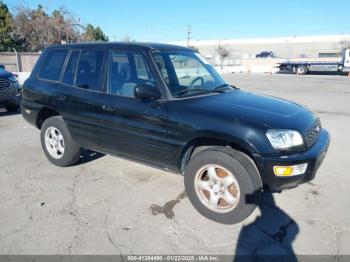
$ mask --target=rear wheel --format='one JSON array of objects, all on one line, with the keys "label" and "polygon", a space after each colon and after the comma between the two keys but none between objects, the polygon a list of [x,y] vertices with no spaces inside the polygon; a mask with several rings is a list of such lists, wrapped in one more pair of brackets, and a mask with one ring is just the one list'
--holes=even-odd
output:
[{"label": "rear wheel", "polygon": [[41,142],[44,153],[51,163],[61,167],[65,167],[73,165],[77,163],[79,159],[80,155],[80,146],[75,142],[71,136],[69,131],[64,122],[63,118],[60,116],[55,116],[47,119],[43,122],[41,129]]},{"label": "rear wheel", "polygon": [[304,75],[308,72],[308,68],[305,66],[298,66],[297,69],[296,73],[300,75]]},{"label": "rear wheel", "polygon": [[260,197],[262,185],[259,173],[253,161],[246,155],[241,152],[225,147],[213,147],[200,152],[193,157],[186,168],[185,175],[185,188],[191,202],[198,212],[210,219],[225,224],[234,224],[242,221],[250,215],[256,207]]}]

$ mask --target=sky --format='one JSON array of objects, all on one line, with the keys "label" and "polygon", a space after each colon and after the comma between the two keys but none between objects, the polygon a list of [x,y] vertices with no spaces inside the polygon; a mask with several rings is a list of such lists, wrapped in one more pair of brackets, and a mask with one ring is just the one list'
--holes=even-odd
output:
[{"label": "sky", "polygon": [[82,0],[2,0],[12,9],[18,4],[22,4],[34,8],[39,4],[43,5],[49,12],[63,5],[78,17],[83,25],[90,23],[96,26],[100,26],[105,33],[109,36],[110,40],[121,40],[127,35],[132,39],[139,41],[185,41],[187,37],[187,26],[191,24],[192,30],[191,39],[199,40],[276,37],[308,35],[350,34],[350,0],[235,0],[127,0],[100,0],[96,1]]}]

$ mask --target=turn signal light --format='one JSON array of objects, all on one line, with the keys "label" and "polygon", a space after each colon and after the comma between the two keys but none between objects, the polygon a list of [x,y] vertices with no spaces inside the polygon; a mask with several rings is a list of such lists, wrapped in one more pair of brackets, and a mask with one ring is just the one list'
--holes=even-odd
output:
[{"label": "turn signal light", "polygon": [[303,164],[296,165],[290,166],[274,166],[273,169],[275,175],[284,177],[300,175],[305,173],[308,165],[309,164],[305,163]]}]

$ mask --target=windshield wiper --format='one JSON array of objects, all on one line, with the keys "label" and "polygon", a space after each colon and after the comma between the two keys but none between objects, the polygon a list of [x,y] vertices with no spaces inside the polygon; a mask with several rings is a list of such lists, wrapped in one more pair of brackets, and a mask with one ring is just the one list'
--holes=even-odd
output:
[{"label": "windshield wiper", "polygon": [[230,85],[226,83],[221,85],[220,85],[214,88],[215,91],[220,91],[222,92],[230,90],[233,88],[234,89],[238,89],[234,86]]},{"label": "windshield wiper", "polygon": [[175,92],[173,95],[178,95],[187,93],[192,92],[200,92],[205,94],[208,93],[222,93],[231,90],[232,88],[237,89],[237,88],[228,84],[223,84],[213,89],[207,89],[199,88],[187,89]]},{"label": "windshield wiper", "polygon": [[175,93],[172,94],[174,95],[184,94],[186,93],[195,91],[193,92],[201,92],[206,93],[214,91],[212,90],[208,90],[200,88],[194,88],[192,89],[187,89],[175,92]]}]

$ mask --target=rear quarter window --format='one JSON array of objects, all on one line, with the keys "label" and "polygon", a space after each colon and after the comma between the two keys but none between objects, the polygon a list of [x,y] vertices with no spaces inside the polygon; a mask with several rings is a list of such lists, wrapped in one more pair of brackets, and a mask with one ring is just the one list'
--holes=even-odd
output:
[{"label": "rear quarter window", "polygon": [[60,77],[63,66],[68,50],[66,49],[57,49],[59,50],[54,50],[48,51],[48,52],[41,67],[38,75],[40,78],[49,80],[58,81]]}]

